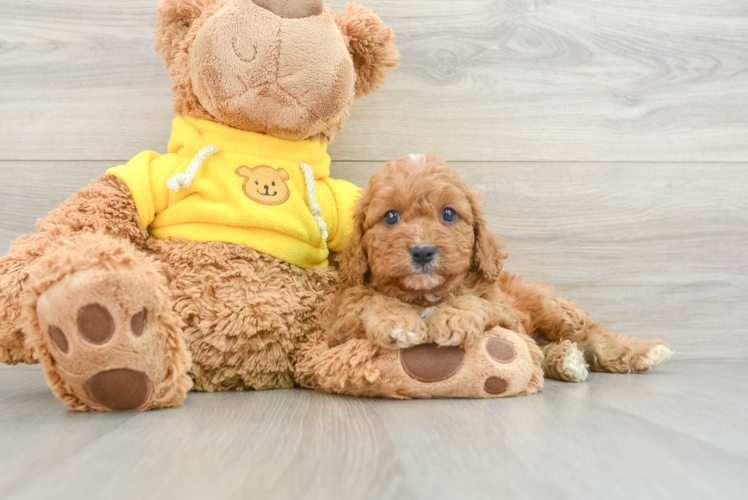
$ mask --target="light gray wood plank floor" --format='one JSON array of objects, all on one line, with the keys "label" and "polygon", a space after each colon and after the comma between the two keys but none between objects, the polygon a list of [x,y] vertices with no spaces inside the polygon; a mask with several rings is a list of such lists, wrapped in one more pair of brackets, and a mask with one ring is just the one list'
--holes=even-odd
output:
[{"label": "light gray wood plank floor", "polygon": [[[335,176],[362,185],[382,162],[411,152],[443,155],[484,198],[489,225],[509,243],[508,270],[557,285],[558,295],[574,298],[597,319],[624,333],[667,339],[677,356],[652,374],[624,376],[594,374],[578,386],[549,381],[541,395],[497,401],[383,401],[324,395],[301,390],[222,394],[190,394],[183,409],[140,414],[81,414],[68,411],[48,390],[38,367],[0,367],[0,498],[202,498],[382,498],[551,498],[556,499],[743,498],[748,490],[748,257],[748,29],[747,0],[567,0],[360,0],[393,27],[403,59],[380,92],[355,102],[347,125],[330,148]],[[172,118],[171,81],[151,45],[157,0],[0,0],[0,255],[18,235],[34,230],[34,221],[112,165],[123,163],[144,149],[164,152]],[[345,0],[328,0],[334,10],[342,9]]]},{"label": "light gray wood plank floor", "polygon": [[646,375],[592,374],[586,383],[571,384],[549,381],[539,395],[498,400],[388,401],[319,394],[302,389],[220,394],[190,393],[183,408],[139,414],[91,414],[70,412],[49,391],[39,370],[27,367],[0,369],[0,496],[5,499],[152,498],[241,498],[400,499],[480,498],[555,499],[742,498],[748,487],[748,363],[671,362]]}]

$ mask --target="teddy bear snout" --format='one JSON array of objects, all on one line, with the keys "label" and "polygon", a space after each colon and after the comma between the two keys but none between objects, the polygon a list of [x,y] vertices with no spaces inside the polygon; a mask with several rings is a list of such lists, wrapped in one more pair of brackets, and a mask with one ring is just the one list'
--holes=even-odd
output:
[{"label": "teddy bear snout", "polygon": [[322,0],[252,0],[256,5],[272,12],[280,17],[289,19],[310,17],[322,14],[324,5]]}]

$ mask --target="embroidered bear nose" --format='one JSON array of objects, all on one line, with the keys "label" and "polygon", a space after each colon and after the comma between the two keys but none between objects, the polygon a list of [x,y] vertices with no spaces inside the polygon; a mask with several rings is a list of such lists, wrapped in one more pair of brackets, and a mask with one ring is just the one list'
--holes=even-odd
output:
[{"label": "embroidered bear nose", "polygon": [[318,15],[323,12],[323,0],[251,0],[257,5],[283,18],[293,19],[298,18],[303,18]]},{"label": "embroidered bear nose", "polygon": [[424,265],[430,263],[434,258],[437,252],[436,246],[432,245],[418,245],[408,249],[413,261],[417,264]]}]

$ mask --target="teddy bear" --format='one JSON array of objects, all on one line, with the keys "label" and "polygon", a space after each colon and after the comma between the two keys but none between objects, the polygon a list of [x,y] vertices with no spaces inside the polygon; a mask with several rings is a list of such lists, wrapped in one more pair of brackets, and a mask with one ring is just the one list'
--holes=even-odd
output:
[{"label": "teddy bear", "polygon": [[294,365],[303,341],[319,330],[321,311],[328,306],[336,286],[336,272],[329,266],[330,254],[342,250],[353,228],[352,211],[360,191],[351,183],[330,178],[327,146],[343,127],[353,101],[376,90],[399,61],[392,31],[372,11],[350,4],[337,14],[318,0],[163,0],[158,4],[155,47],[171,73],[175,115],[167,154],[144,151],[124,165],[113,167],[37,223],[37,233],[20,236],[0,262],[0,361],[8,364],[41,362],[50,390],[71,409],[87,411],[137,411],[180,406],[190,389],[201,391],[288,388],[294,386]]}]

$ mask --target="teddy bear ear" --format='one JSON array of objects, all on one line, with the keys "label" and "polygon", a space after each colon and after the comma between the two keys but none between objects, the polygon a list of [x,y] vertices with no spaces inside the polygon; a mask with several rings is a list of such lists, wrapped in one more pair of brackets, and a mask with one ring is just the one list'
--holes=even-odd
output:
[{"label": "teddy bear ear", "polygon": [[355,93],[356,98],[366,95],[378,89],[385,80],[388,73],[398,65],[399,54],[395,46],[395,36],[390,27],[386,26],[381,19],[370,10],[366,9],[362,6],[349,3],[345,5],[345,11],[334,13],[334,19],[344,38],[353,60],[356,74]]},{"label": "teddy bear ear", "polygon": [[182,41],[186,36],[193,22],[198,19],[206,8],[216,3],[216,0],[160,0],[157,10],[157,17],[154,43],[156,51],[165,61],[168,68],[178,52]]}]

